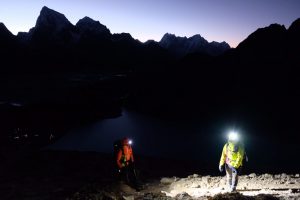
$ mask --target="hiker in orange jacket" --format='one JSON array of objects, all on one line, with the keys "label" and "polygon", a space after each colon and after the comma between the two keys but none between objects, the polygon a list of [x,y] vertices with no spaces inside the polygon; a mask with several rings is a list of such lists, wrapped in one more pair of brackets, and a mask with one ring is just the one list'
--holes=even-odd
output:
[{"label": "hiker in orange jacket", "polygon": [[133,153],[132,146],[131,148],[132,141],[127,138],[123,138],[122,140],[118,140],[114,142],[114,153],[116,161],[117,173],[118,171],[117,175],[118,179],[124,181],[129,185],[136,189],[140,187],[138,183],[137,177],[135,169]]},{"label": "hiker in orange jacket", "polygon": [[121,140],[122,145],[117,153],[116,159],[117,165],[119,169],[120,170],[121,170],[125,167],[127,167],[134,162],[133,151],[131,145],[131,140],[127,139],[129,138],[125,138]]}]

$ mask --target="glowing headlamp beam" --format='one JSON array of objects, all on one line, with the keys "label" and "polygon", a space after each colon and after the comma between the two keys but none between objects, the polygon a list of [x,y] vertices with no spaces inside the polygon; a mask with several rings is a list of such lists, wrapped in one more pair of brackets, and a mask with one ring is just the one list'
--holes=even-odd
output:
[{"label": "glowing headlamp beam", "polygon": [[230,131],[228,135],[228,139],[231,141],[237,141],[239,138],[238,133],[234,131]]}]

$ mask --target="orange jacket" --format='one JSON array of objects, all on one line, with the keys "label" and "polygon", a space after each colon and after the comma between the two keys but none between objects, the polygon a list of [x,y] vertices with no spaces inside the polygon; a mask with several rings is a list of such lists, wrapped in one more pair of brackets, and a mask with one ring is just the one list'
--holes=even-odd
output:
[{"label": "orange jacket", "polygon": [[129,161],[134,162],[133,152],[131,146],[129,145],[123,145],[122,149],[120,149],[117,155],[117,159],[116,161],[119,168],[122,168],[128,165],[129,163]]}]

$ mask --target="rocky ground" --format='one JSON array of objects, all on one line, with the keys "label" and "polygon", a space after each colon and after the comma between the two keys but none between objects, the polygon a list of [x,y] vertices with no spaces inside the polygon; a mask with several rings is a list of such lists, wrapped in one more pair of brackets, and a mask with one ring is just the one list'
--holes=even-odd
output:
[{"label": "rocky ground", "polygon": [[[257,175],[253,173],[248,175],[240,176],[239,183],[237,189],[239,193],[246,196],[269,195],[283,199],[300,199],[300,181],[299,174],[293,175],[281,174],[275,175],[267,174]],[[175,197],[181,194],[186,193],[193,197],[212,197],[219,194],[227,194],[226,177],[219,177],[203,176],[195,174],[186,178],[177,179],[175,178],[164,178],[160,181],[164,183],[169,183],[169,190],[164,192],[168,196]]]},{"label": "rocky ground", "polygon": [[[167,177],[163,177],[162,175],[176,174],[176,171],[162,171],[165,169],[149,165],[150,158],[140,158],[140,162],[137,166],[145,171],[139,170],[140,181],[142,186],[138,191],[122,182],[116,181],[113,175],[113,164],[111,155],[88,152],[56,152],[46,151],[33,155],[25,155],[21,156],[16,160],[5,160],[0,165],[0,200],[21,200],[79,200],[126,199],[124,200],[138,199],[153,200],[151,199],[169,200],[173,199],[186,200],[196,199],[201,200],[237,199],[248,200],[263,200],[276,199],[287,200],[300,199],[300,179],[299,174],[295,174],[291,175],[282,173],[274,175],[270,174],[251,174],[240,176],[238,191],[234,193],[227,193],[226,180],[224,176],[204,176],[196,174],[188,176],[180,176],[186,178],[181,178],[173,176]],[[151,161],[150,163],[156,163],[159,161]]]},{"label": "rocky ground", "polygon": [[153,181],[146,183],[141,191],[137,191],[123,183],[108,184],[104,186],[93,184],[88,185],[82,188],[67,200],[110,199],[145,199],[149,200],[153,199],[168,200],[174,199],[181,200],[190,200],[194,199],[201,200],[212,200],[227,199],[232,200],[236,199],[249,200],[274,200],[278,199],[285,200],[293,200],[300,199],[300,181],[299,174],[295,175],[280,174],[276,175],[266,174],[258,175],[254,174],[246,175],[240,177],[240,183],[238,187],[238,191],[233,193],[228,193],[226,189],[225,178],[221,177],[202,176],[195,174],[185,178],[179,178],[175,177],[169,178],[163,178],[159,181],[161,182]]}]

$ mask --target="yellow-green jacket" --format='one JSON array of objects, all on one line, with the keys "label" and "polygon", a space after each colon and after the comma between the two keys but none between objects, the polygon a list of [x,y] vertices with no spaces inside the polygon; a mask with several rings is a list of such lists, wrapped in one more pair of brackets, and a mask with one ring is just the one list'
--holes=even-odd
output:
[{"label": "yellow-green jacket", "polygon": [[224,145],[220,161],[220,165],[228,164],[235,168],[239,168],[242,164],[244,156],[244,146],[241,144],[235,144],[231,142],[229,142]]}]

